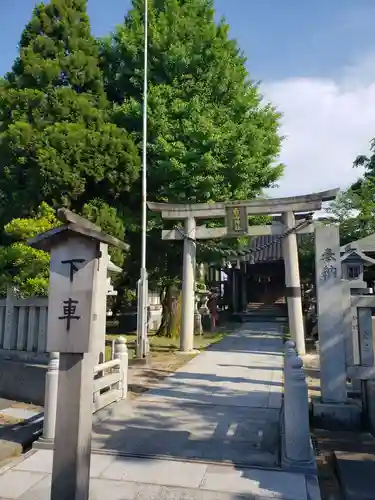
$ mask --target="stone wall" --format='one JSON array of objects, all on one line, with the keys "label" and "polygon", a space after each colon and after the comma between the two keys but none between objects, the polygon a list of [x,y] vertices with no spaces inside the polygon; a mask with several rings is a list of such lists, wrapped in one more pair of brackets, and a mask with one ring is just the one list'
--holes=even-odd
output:
[{"label": "stone wall", "polygon": [[47,369],[47,365],[39,364],[33,364],[21,361],[1,360],[0,367],[0,396],[5,398],[43,406],[44,402],[45,382],[45,377]]}]

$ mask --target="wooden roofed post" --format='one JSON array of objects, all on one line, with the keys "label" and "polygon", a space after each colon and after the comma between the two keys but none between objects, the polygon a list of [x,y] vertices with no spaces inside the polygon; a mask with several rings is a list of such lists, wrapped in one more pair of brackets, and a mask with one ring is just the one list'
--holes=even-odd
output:
[{"label": "wooden roofed post", "polygon": [[243,311],[247,310],[248,301],[247,296],[247,266],[246,262],[241,262],[241,266],[240,264],[241,270],[241,307]]},{"label": "wooden roofed post", "polygon": [[89,480],[91,445],[93,389],[93,371],[97,356],[97,340],[93,336],[99,334],[95,324],[99,322],[97,303],[106,303],[106,276],[102,272],[102,266],[107,266],[107,256],[102,253],[103,245],[113,245],[125,250],[129,247],[124,243],[102,232],[99,227],[65,209],[60,209],[57,214],[62,225],[39,235],[28,242],[32,247],[50,252],[50,280],[48,306],[47,352],[60,353],[55,436],[52,475],[51,500],[71,499],[76,500],[87,500],[89,496]]},{"label": "wooden roofed post", "polygon": [[[93,321],[92,343],[91,350],[93,357],[93,363],[94,365],[105,362],[105,346],[106,324],[107,302],[108,263],[109,261],[108,244],[100,242],[98,248],[100,257],[98,261],[97,276],[97,286],[95,287],[95,291],[93,309],[93,313],[95,316],[95,321]],[[105,287],[105,298],[102,289]]]},{"label": "wooden roofed post", "polygon": [[240,269],[238,258],[234,264],[233,262],[230,275],[231,292],[232,298],[231,296],[232,312],[235,313],[240,312],[241,299],[240,295],[241,287],[240,289],[241,283]]}]

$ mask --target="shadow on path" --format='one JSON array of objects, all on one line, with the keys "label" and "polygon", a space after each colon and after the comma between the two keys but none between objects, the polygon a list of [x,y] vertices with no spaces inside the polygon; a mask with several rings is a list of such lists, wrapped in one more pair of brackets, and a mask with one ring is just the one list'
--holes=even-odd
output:
[{"label": "shadow on path", "polygon": [[257,324],[253,326],[243,324],[237,330],[190,361],[179,370],[165,379],[155,388],[145,393],[132,402],[122,401],[114,406],[113,416],[93,427],[93,449],[121,455],[144,457],[166,457],[182,460],[204,461],[271,467],[279,466],[279,421],[282,386],[282,333],[273,323],[269,331],[266,325]]}]

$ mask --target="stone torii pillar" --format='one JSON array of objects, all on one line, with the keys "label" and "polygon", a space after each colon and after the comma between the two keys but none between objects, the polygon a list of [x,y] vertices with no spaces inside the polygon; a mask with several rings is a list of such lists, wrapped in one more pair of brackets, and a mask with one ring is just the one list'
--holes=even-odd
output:
[{"label": "stone torii pillar", "polygon": [[180,347],[180,352],[191,352],[194,348],[194,335],[193,337],[194,327],[195,299],[195,279],[196,257],[196,241],[195,243],[196,222],[194,217],[190,217],[185,220],[185,236],[183,250],[183,268],[182,291],[181,316],[181,324]]},{"label": "stone torii pillar", "polygon": [[[287,302],[289,323],[290,333],[293,340],[296,344],[299,355],[304,355],[306,351],[305,349],[304,326],[302,308],[301,292],[299,268],[298,254],[297,237],[295,232],[291,232],[282,239],[282,250],[284,259],[285,273],[286,296]],[[282,217],[286,230],[290,229],[295,227],[295,217],[293,212],[285,212]]]}]

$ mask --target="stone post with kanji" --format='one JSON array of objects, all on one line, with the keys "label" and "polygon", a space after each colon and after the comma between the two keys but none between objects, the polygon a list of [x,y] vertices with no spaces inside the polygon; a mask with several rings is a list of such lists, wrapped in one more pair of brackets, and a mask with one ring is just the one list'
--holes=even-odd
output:
[{"label": "stone post with kanji", "polygon": [[318,330],[320,349],[321,398],[312,398],[312,414],[314,425],[320,428],[349,430],[355,428],[361,420],[361,408],[357,401],[353,401],[348,398],[346,383],[346,347],[345,343],[346,333],[345,322],[347,303],[344,299],[346,285],[341,279],[341,271],[339,226],[335,224],[321,224],[317,223],[315,229],[315,262],[318,320]]},{"label": "stone post with kanji", "polygon": [[103,254],[103,245],[114,245],[123,249],[129,248],[123,242],[101,232],[99,227],[65,209],[60,209],[57,214],[62,225],[39,235],[28,243],[33,247],[50,252],[50,279],[48,309],[47,352],[60,354],[57,405],[51,492],[50,500],[89,500],[89,479],[92,423],[93,381],[93,368],[97,361],[93,351],[95,343],[94,335],[99,317],[96,303],[105,303],[107,290],[101,279],[101,266],[108,256]]},{"label": "stone post with kanji", "polygon": [[343,403],[347,402],[346,377],[345,342],[343,316],[343,286],[341,280],[340,246],[339,235],[339,226],[332,224],[322,224],[315,227],[315,248],[316,252],[315,261],[318,319],[318,329],[320,348],[321,386],[321,396],[323,402],[338,403]]}]

